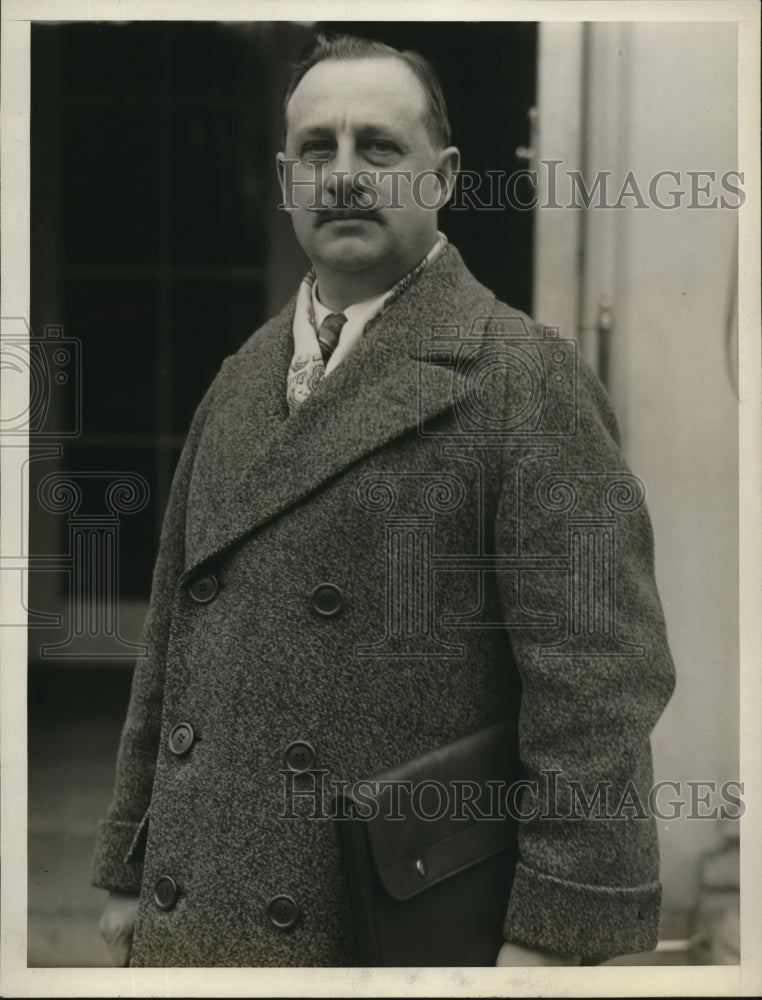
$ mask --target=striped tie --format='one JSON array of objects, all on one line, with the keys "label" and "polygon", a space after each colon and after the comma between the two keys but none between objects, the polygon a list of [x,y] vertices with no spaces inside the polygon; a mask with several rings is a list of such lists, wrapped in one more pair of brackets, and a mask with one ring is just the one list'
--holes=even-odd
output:
[{"label": "striped tie", "polygon": [[348,318],[342,313],[331,313],[324,319],[319,328],[317,336],[323,359],[324,364],[326,364],[336,347],[338,343],[341,331]]}]

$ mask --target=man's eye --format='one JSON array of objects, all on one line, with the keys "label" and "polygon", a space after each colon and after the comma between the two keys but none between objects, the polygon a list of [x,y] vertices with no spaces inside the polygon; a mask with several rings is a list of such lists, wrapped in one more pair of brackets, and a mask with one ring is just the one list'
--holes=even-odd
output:
[{"label": "man's eye", "polygon": [[391,155],[399,152],[398,148],[391,142],[384,140],[374,140],[367,144],[370,152],[381,155]]},{"label": "man's eye", "polygon": [[301,153],[302,157],[309,159],[324,159],[330,156],[332,147],[328,141],[313,141],[305,144],[302,148]]}]

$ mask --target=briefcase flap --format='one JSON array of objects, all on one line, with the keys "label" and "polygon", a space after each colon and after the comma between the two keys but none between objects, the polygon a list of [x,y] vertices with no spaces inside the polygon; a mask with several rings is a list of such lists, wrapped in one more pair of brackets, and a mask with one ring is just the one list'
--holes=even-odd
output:
[{"label": "briefcase flap", "polygon": [[494,725],[355,784],[347,795],[354,818],[366,827],[368,843],[379,879],[388,894],[398,900],[408,899],[438,883],[506,849],[516,849],[517,823],[511,814],[509,787],[523,776],[519,760],[516,719],[510,719]]}]

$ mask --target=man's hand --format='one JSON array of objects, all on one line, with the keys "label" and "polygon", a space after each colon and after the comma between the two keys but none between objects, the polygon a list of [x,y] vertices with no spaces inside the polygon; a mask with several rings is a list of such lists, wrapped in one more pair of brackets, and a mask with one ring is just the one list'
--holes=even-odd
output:
[{"label": "man's hand", "polygon": [[542,952],[526,948],[516,944],[506,942],[499,951],[496,962],[496,966],[530,967],[549,966],[579,966],[582,958],[579,956]]},{"label": "man's hand", "polygon": [[127,966],[129,959],[133,935],[134,926],[140,897],[112,891],[109,895],[99,925],[99,929],[109,948],[115,965],[119,967]]}]

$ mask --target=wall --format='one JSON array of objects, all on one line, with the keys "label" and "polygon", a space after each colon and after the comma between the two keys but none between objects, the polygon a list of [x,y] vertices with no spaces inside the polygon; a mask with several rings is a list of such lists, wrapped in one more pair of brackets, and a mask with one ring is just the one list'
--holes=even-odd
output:
[{"label": "wall", "polygon": [[[657,573],[680,684],[657,732],[654,748],[660,773],[677,780],[725,780],[738,777],[738,547],[737,543],[738,481],[737,402],[727,359],[729,297],[735,282],[736,215],[733,210],[683,208],[629,212],[623,236],[620,311],[627,342],[614,386],[622,400],[628,450],[632,463],[650,487],[650,504],[657,543]],[[628,117],[628,162],[637,176],[650,177],[659,170],[737,170],[736,34],[734,25],[630,25],[630,113]],[[665,891],[671,905],[688,905],[692,899],[695,858],[715,842],[719,832],[710,821],[660,824]]]}]

